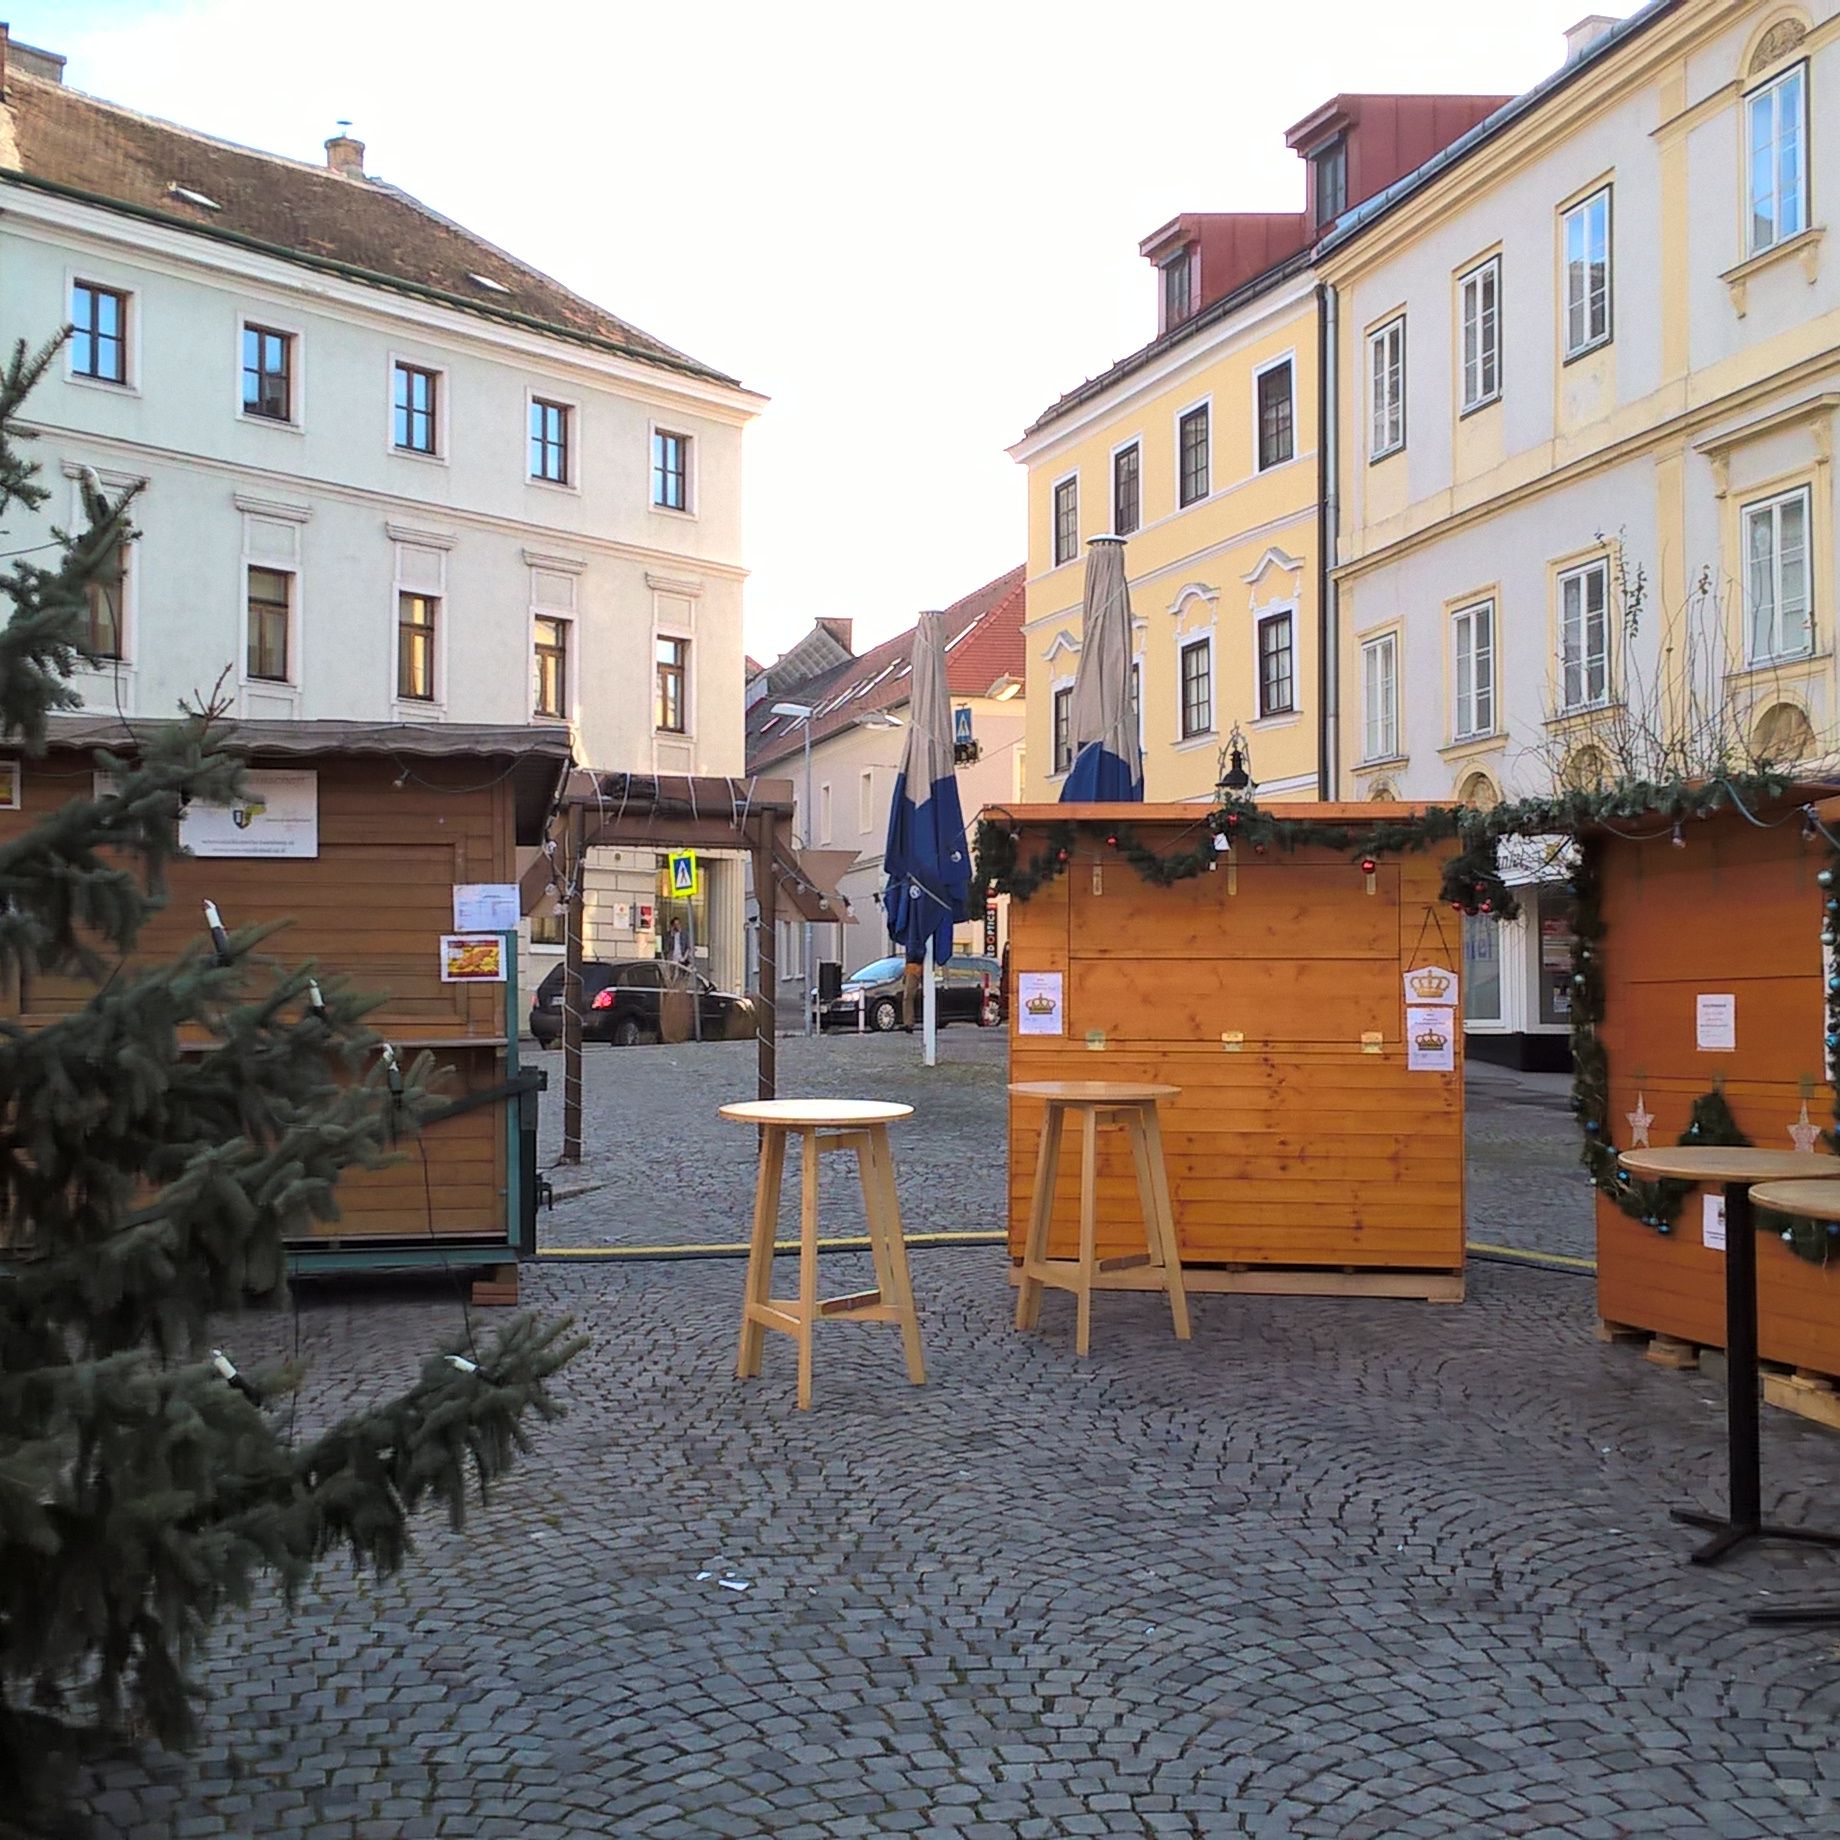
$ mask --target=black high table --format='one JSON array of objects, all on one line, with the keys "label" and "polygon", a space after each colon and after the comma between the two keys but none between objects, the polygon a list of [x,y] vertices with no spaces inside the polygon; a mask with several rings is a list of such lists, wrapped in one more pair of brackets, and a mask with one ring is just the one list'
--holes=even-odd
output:
[{"label": "black high table", "polygon": [[[1836,1217],[1840,1214],[1840,1157],[1735,1147],[1687,1145],[1636,1149],[1621,1153],[1620,1162],[1634,1176],[1722,1186],[1726,1204],[1725,1257],[1728,1454],[1728,1513],[1723,1517],[1676,1508],[1672,1519],[1715,1534],[1690,1556],[1695,1564],[1714,1564],[1749,1539],[1769,1538],[1840,1548],[1840,1533],[1764,1522],[1761,1511],[1760,1436],[1756,1246],[1752,1207],[1753,1186],[1793,1184],[1798,1192],[1834,1186]],[[1786,1607],[1754,1613],[1752,1621],[1787,1622],[1840,1620],[1840,1612]]]},{"label": "black high table", "polygon": [[[1828,1222],[1840,1222],[1840,1184],[1830,1185],[1824,1174],[1820,1180],[1775,1181],[1755,1187],[1750,1200],[1756,1209]],[[1797,1623],[1840,1625],[1840,1601],[1826,1605],[1781,1606],[1752,1611],[1749,1621],[1758,1624]]]}]

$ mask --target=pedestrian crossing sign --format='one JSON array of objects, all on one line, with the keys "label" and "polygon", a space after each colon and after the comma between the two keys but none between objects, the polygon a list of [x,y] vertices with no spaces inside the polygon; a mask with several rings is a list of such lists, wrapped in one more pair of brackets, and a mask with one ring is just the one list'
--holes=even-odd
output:
[{"label": "pedestrian crossing sign", "polygon": [[672,897],[680,899],[695,900],[701,896],[701,879],[696,857],[691,851],[674,851],[669,854],[669,868]]}]

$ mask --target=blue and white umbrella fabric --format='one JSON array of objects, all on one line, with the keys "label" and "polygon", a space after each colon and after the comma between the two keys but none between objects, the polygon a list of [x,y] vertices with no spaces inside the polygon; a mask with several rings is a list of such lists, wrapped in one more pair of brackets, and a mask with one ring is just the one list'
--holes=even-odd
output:
[{"label": "blue and white umbrella fabric", "polygon": [[886,879],[884,906],[891,943],[903,951],[908,964],[924,963],[930,944],[933,963],[942,964],[951,958],[954,923],[968,916],[971,868],[957,784],[945,654],[947,638],[943,613],[924,613],[917,622],[911,659],[910,719],[892,802],[884,858]]},{"label": "blue and white umbrella fabric", "polygon": [[1143,762],[1131,692],[1131,614],[1122,538],[1103,536],[1092,539],[1087,554],[1082,641],[1069,715],[1069,740],[1072,763],[1059,796],[1063,802],[1118,802],[1143,800]]}]

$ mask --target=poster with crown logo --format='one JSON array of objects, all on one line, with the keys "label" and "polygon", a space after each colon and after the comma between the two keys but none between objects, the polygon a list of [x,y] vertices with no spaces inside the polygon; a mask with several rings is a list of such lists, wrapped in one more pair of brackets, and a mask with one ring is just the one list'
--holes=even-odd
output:
[{"label": "poster with crown logo", "polygon": [[1409,1006],[1406,1011],[1407,1072],[1434,1071],[1454,1071],[1456,1025],[1454,1011],[1450,1008]]},{"label": "poster with crown logo", "polygon": [[1408,1006],[1456,1008],[1458,1000],[1458,980],[1454,971],[1436,964],[1427,964],[1404,974],[1404,999]]}]

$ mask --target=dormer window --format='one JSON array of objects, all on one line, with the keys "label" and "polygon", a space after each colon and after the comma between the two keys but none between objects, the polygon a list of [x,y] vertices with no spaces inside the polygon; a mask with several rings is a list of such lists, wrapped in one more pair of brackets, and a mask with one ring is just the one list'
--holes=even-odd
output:
[{"label": "dormer window", "polygon": [[1189,246],[1185,246],[1161,265],[1163,292],[1163,326],[1166,331],[1189,317],[1193,298],[1193,252]]},{"label": "dormer window", "polygon": [[1316,226],[1321,228],[1333,223],[1347,207],[1347,147],[1345,137],[1339,136],[1311,155]]}]

